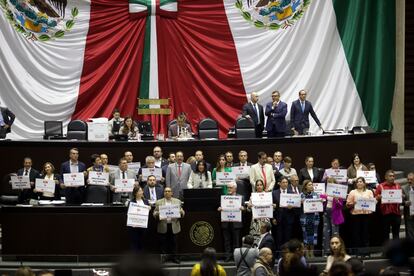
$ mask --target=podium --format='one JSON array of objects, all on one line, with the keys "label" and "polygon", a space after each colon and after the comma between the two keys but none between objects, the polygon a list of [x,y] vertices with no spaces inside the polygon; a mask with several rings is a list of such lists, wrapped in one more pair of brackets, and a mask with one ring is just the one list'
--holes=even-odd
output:
[{"label": "podium", "polygon": [[201,189],[196,188],[196,189],[183,189],[184,201],[184,209],[187,211],[217,211],[217,209],[220,205],[220,199],[222,188],[213,188]]}]

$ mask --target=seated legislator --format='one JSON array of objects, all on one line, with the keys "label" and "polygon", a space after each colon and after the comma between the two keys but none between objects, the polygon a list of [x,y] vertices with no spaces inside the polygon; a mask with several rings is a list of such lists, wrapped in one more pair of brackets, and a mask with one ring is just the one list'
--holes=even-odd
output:
[{"label": "seated legislator", "polygon": [[163,198],[164,196],[164,189],[161,185],[157,184],[156,177],[153,175],[149,175],[146,182],[148,184],[143,188],[144,196],[148,201],[151,205],[154,205],[156,201]]},{"label": "seated legislator", "polygon": [[[128,230],[131,242],[131,249],[136,253],[142,252],[144,248],[144,243],[146,235],[147,230],[146,228],[134,227],[128,226]],[[143,190],[140,186],[135,186],[132,193],[133,197],[130,202],[136,203],[140,206],[144,206],[148,208],[150,208],[148,200],[145,198]]]},{"label": "seated legislator", "polygon": [[196,167],[196,171],[191,171],[190,177],[188,181],[187,186],[188,189],[199,188],[212,188],[212,177],[210,171],[207,170],[205,161],[203,160],[202,160],[198,162]]},{"label": "seated legislator", "polygon": [[108,131],[110,136],[114,135],[119,133],[120,128],[124,120],[125,119],[121,118],[120,113],[118,109],[114,109],[113,114],[113,118],[108,121]]},{"label": "seated legislator", "polygon": [[60,176],[61,188],[64,189],[64,193],[66,198],[66,204],[81,204],[83,200],[84,192],[84,186],[80,187],[66,187],[64,184],[64,174],[69,173],[82,173],[86,174],[86,167],[84,163],[78,160],[79,156],[79,150],[76,148],[71,148],[69,154],[70,160],[65,162],[61,164],[60,172]]},{"label": "seated legislator", "polygon": [[23,168],[19,169],[17,172],[17,176],[29,176],[30,183],[31,187],[31,189],[27,189],[21,190],[21,192],[19,196],[19,202],[24,202],[31,199],[37,199],[37,197],[33,190],[35,183],[35,179],[39,177],[39,173],[36,169],[32,168],[32,159],[29,157],[25,157],[23,163]]},{"label": "seated legislator", "polygon": [[[85,202],[88,203],[109,203],[109,193],[108,186],[98,185],[94,185],[90,183],[89,179],[88,178],[86,182],[87,183],[85,191]],[[91,171],[98,172],[109,173],[109,169],[108,167],[104,167],[102,164],[101,156],[97,154],[93,154],[91,157],[91,161],[93,165],[87,169],[87,177],[89,178],[89,174]],[[106,184],[109,185],[109,183]]]},{"label": "seated legislator", "polygon": [[186,137],[191,134],[191,127],[189,123],[188,124],[186,120],[186,116],[184,113],[180,113],[177,118],[175,123],[174,123],[169,126],[168,132],[168,136],[169,138]]},{"label": "seated legislator", "polygon": [[119,130],[119,134],[128,136],[128,140],[139,140],[139,130],[137,125],[131,116],[127,116],[124,121],[122,125]]},{"label": "seated legislator", "polygon": [[55,182],[55,191],[54,193],[46,192],[38,192],[35,188],[34,191],[38,195],[39,199],[44,200],[51,200],[60,199],[59,186],[59,174],[54,173],[55,169],[55,168],[52,163],[48,162],[47,162],[43,165],[43,169],[41,173],[38,177],[38,178],[48,180],[54,180]]},{"label": "seated legislator", "polygon": [[117,179],[134,179],[135,181],[135,185],[133,186],[138,186],[138,182],[136,180],[136,175],[134,171],[128,169],[128,164],[126,159],[122,157],[119,161],[119,168],[113,172],[110,176],[110,188],[113,193],[112,196],[112,202],[120,202],[125,203],[127,200],[132,198],[132,193],[128,193],[124,192],[121,193],[116,191],[115,183]]}]

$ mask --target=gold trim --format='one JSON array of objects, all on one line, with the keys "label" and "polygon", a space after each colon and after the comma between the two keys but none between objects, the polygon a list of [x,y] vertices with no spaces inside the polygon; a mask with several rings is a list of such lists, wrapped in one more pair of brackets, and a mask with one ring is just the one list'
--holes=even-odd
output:
[{"label": "gold trim", "polygon": [[138,115],[170,115],[171,113],[171,109],[167,108],[156,108],[152,109],[144,108],[138,108]]},{"label": "gold trim", "polygon": [[138,98],[138,105],[169,105],[169,99],[144,99]]}]

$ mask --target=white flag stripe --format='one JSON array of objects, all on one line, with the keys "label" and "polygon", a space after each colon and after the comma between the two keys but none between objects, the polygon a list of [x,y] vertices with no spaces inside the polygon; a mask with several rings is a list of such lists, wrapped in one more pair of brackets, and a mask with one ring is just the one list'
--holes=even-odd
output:
[{"label": "white flag stripe", "polygon": [[160,9],[165,11],[172,12],[177,12],[178,10],[177,2],[172,2],[168,3],[164,5],[160,6]]},{"label": "white flag stripe", "polygon": [[[157,34],[156,13],[156,0],[151,0],[152,16],[146,20],[151,20],[151,27],[150,50],[150,69],[149,92],[149,99],[159,99],[158,72],[158,67]],[[159,108],[159,105],[150,105],[150,108]]]},{"label": "white flag stripe", "polygon": [[140,4],[133,3],[129,3],[129,12],[132,13],[138,13],[142,12],[147,11],[147,6]]}]

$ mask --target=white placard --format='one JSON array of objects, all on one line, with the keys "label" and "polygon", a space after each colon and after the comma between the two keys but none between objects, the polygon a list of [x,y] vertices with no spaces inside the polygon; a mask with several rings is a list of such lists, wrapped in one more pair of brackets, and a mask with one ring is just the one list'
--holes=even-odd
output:
[{"label": "white placard", "polygon": [[132,163],[128,163],[128,169],[134,171],[136,175],[137,174],[139,173],[139,171],[140,167],[141,169],[141,163],[139,162],[130,162]]},{"label": "white placard", "polygon": [[301,195],[297,194],[280,193],[280,207],[286,207],[290,206],[292,207],[296,207],[300,208],[301,206]]},{"label": "white placard", "polygon": [[64,184],[67,187],[75,187],[84,186],[84,175],[81,171],[80,173],[69,173],[63,174]]},{"label": "white placard", "polygon": [[30,181],[29,176],[11,176],[11,179],[12,189],[31,189]]},{"label": "white placard", "polygon": [[345,183],[348,181],[347,174],[347,170],[345,169],[326,169],[326,175],[331,178],[333,178],[339,183]]},{"label": "white placard", "polygon": [[224,210],[240,210],[240,208],[242,204],[242,196],[223,195],[221,197],[221,208]]},{"label": "white placard", "polygon": [[358,170],[357,173],[357,178],[360,177],[364,177],[366,183],[377,183],[376,172],[377,171],[364,171]]},{"label": "white placard", "polygon": [[108,141],[109,139],[108,126],[108,121],[106,117],[106,122],[102,121],[98,122],[88,122],[88,141]]},{"label": "white placard", "polygon": [[127,192],[132,192],[135,184],[135,180],[133,179],[115,179],[115,191],[116,193]]},{"label": "white placard", "polygon": [[400,189],[388,189],[384,190],[383,188],[381,195],[381,203],[384,204],[402,203],[402,190]]},{"label": "white placard", "polygon": [[223,186],[229,184],[227,183],[235,182],[235,178],[236,178],[233,172],[216,172],[216,185]]},{"label": "white placard", "polygon": [[325,183],[311,183],[313,184],[314,192],[319,195],[324,194],[325,194],[326,187]]},{"label": "white placard", "polygon": [[323,212],[323,207],[322,200],[320,199],[305,199],[303,203],[303,207],[304,213],[310,213]]},{"label": "white placard", "polygon": [[410,191],[409,195],[409,199],[411,203],[409,208],[410,216],[413,216],[414,214],[414,191]]},{"label": "white placard", "polygon": [[107,166],[109,170],[110,173],[114,173],[118,168],[119,170],[119,166],[114,165],[110,165],[108,164]]},{"label": "white placard", "polygon": [[232,171],[235,175],[236,177],[241,178],[245,178],[249,177],[250,167],[251,166],[239,166],[235,167],[232,167]]},{"label": "white placard", "polygon": [[172,219],[181,217],[180,210],[180,206],[177,204],[173,204],[169,205],[160,205],[159,208],[159,216],[160,220]]},{"label": "white placard", "polygon": [[103,172],[90,171],[88,174],[89,184],[92,185],[100,185],[107,186],[109,183],[109,173]]},{"label": "white placard", "polygon": [[54,193],[55,191],[55,187],[56,185],[55,180],[49,180],[37,178],[36,180],[35,178],[35,188],[37,191],[38,192],[43,192]]},{"label": "white placard", "polygon": [[148,226],[148,219],[150,208],[147,206],[143,206],[138,204],[134,202],[130,202],[129,209],[128,207],[127,222],[127,226],[142,228],[147,228]]},{"label": "white placard", "polygon": [[328,183],[327,185],[326,194],[329,196],[345,199],[346,199],[348,187],[347,185],[341,184]]},{"label": "white placard", "polygon": [[272,193],[268,192],[263,192],[261,193],[251,193],[251,204],[254,206],[268,206],[273,204],[273,202]]},{"label": "white placard", "polygon": [[224,222],[241,222],[242,220],[241,211],[239,210],[222,210],[221,213],[221,221]]},{"label": "white placard", "polygon": [[253,219],[264,218],[273,218],[273,206],[271,205],[269,206],[253,206],[252,209],[252,213]]},{"label": "white placard", "polygon": [[155,176],[157,181],[161,181],[162,175],[162,169],[160,168],[142,168],[142,181],[147,181],[148,176],[153,175]]},{"label": "white placard", "polygon": [[359,211],[370,211],[375,212],[376,208],[376,204],[377,202],[375,198],[358,198],[355,203],[354,210]]}]

